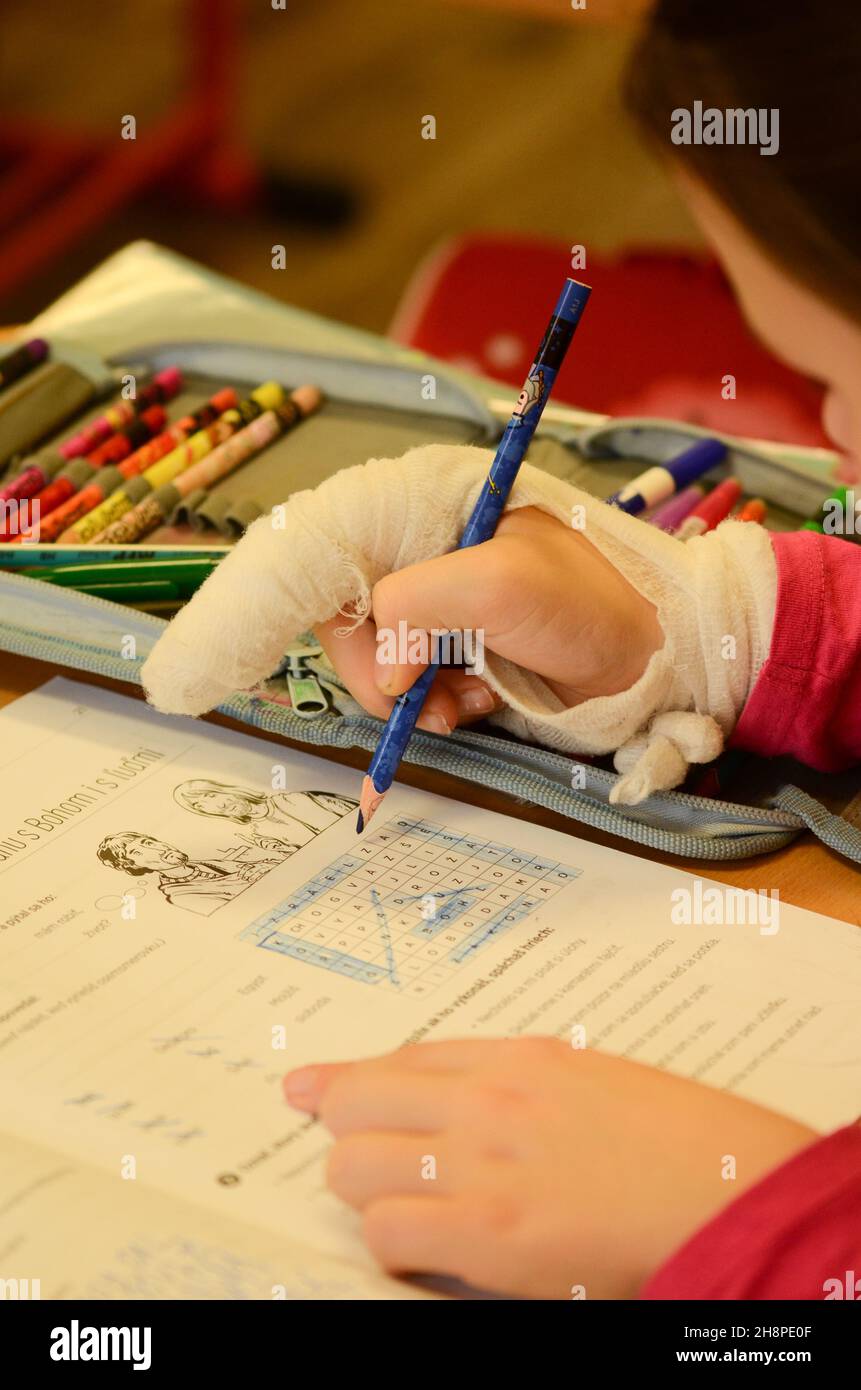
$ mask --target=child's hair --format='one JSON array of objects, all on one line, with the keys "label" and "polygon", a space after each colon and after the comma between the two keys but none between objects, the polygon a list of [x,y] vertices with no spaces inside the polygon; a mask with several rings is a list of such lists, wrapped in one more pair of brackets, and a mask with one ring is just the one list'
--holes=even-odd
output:
[{"label": "child's hair", "polygon": [[[228,791],[243,801],[247,807],[266,805],[268,801],[267,795],[252,790],[205,779],[195,779],[182,784],[175,789],[174,797],[180,806],[199,814],[223,817],[223,812],[208,809],[200,801],[201,796],[210,793]],[[251,814],[240,814],[226,818],[241,824],[251,823],[252,818]]]},{"label": "child's hair", "polygon": [[[776,264],[845,313],[861,321],[861,220],[857,190],[861,173],[861,127],[858,116],[858,85],[861,72],[861,18],[856,0],[710,0],[657,0],[629,63],[625,81],[626,103],[667,152],[679,159],[725,204]],[[778,110],[780,144],[776,153],[761,155],[757,144],[672,144],[670,138],[673,111],[691,110],[695,101],[719,110]]]}]

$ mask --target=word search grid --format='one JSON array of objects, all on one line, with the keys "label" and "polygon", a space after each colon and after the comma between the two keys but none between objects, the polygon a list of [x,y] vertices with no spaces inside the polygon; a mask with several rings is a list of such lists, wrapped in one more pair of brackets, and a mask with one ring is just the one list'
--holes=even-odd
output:
[{"label": "word search grid", "polygon": [[246,928],[240,936],[256,945],[370,984],[414,995],[425,995],[444,982],[480,949],[538,909],[580,874],[581,870],[454,830],[440,824],[401,816],[391,820]]}]

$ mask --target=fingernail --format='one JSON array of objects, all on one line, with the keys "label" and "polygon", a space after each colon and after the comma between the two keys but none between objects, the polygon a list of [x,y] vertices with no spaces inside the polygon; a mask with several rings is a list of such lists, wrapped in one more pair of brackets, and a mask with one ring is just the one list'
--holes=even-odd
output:
[{"label": "fingernail", "polygon": [[430,732],[438,734],[447,735],[451,733],[451,727],[440,714],[433,712],[422,714],[417,723],[417,727]]},{"label": "fingernail", "polygon": [[479,685],[458,693],[457,698],[458,709],[461,714],[468,715],[475,715],[486,714],[494,710],[495,702],[493,694],[486,686]]},{"label": "fingernail", "polygon": [[303,1109],[315,1095],[318,1088],[320,1073],[319,1068],[313,1067],[305,1067],[287,1074],[282,1082],[285,1098],[289,1103]]}]

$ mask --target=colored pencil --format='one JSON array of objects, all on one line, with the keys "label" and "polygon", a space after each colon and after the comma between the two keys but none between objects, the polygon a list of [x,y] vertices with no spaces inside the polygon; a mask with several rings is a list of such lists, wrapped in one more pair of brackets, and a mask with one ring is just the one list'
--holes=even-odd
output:
[{"label": "colored pencil", "polygon": [[[564,285],[510,419],[501,439],[489,471],[462,536],[459,549],[479,545],[493,536],[521,464],[591,292],[589,287],[568,278]],[[358,834],[367,825],[392,783],[439,665],[433,661],[408,691],[397,699],[378,743],[363,783],[357,825]]]}]

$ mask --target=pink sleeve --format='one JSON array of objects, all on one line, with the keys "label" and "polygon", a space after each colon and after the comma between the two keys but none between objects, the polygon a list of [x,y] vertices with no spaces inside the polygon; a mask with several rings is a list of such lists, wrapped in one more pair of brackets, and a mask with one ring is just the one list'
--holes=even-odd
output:
[{"label": "pink sleeve", "polygon": [[861,1129],[856,1125],[842,1129],[803,1150],[733,1202],[674,1254],[648,1282],[639,1296],[644,1299],[743,1300],[861,1298]]},{"label": "pink sleeve", "polygon": [[861,544],[812,532],[773,534],[772,540],[778,571],[776,614],[769,654],[733,734],[731,744],[767,756],[789,755],[821,771],[838,771],[861,760]]}]

